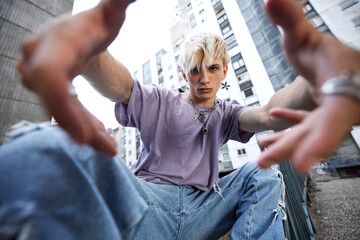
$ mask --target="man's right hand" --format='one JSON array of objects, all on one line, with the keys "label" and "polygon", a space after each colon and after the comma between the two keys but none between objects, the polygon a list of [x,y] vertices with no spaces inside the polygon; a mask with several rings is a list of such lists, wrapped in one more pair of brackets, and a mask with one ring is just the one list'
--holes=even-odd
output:
[{"label": "man's right hand", "polygon": [[116,144],[112,137],[106,131],[103,124],[84,108],[77,98],[70,94],[68,90],[68,85],[74,77],[80,74],[83,70],[91,57],[105,50],[116,36],[125,18],[125,12],[126,8],[133,0],[128,1],[112,0],[104,0],[95,8],[85,12],[72,16],[64,16],[56,20],[42,29],[40,33],[26,41],[22,47],[23,57],[18,64],[18,69],[22,75],[22,82],[28,88],[38,94],[58,123],[64,129],[79,143],[87,143],[91,145],[96,149],[108,155],[116,155]]},{"label": "man's right hand", "polygon": [[[318,160],[326,157],[339,146],[344,137],[351,131],[352,126],[360,124],[360,105],[357,99],[347,96],[324,96],[318,95],[319,107],[305,116],[286,110],[278,110],[270,114],[274,117],[278,117],[286,120],[290,118],[299,121],[303,118],[301,122],[291,130],[262,140],[259,144],[267,149],[260,158],[258,164],[262,167],[269,167],[273,164],[280,163],[289,159],[293,160],[295,168],[303,172],[307,170]],[[351,70],[356,74],[360,75],[360,51],[349,47],[332,37],[318,32],[306,19],[303,13],[301,3],[290,0],[268,0],[266,6],[267,14],[272,22],[281,26],[284,32],[283,46],[289,61],[296,71],[303,76],[312,84],[314,92],[318,94],[318,90],[326,80],[338,76],[343,70]]]}]

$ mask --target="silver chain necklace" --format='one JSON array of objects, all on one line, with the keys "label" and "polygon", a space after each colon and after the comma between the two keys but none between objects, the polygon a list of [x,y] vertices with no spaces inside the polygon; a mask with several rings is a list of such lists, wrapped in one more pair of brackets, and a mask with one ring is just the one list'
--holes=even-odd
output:
[{"label": "silver chain necklace", "polygon": [[[214,102],[214,105],[205,109],[206,110],[199,110],[193,102],[191,98],[189,92],[188,94],[188,98],[193,108],[194,112],[194,121],[199,120],[203,126],[202,125],[202,130],[203,134],[205,134],[209,131],[208,130],[206,127],[208,121],[212,113],[216,108],[219,104],[219,100],[216,98]],[[208,113],[209,115],[206,120],[206,116]]]}]

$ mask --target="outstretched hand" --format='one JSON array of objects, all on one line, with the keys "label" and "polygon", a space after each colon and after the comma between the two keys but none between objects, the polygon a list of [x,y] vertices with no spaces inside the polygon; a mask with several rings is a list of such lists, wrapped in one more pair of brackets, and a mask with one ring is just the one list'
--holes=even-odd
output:
[{"label": "outstretched hand", "polygon": [[291,158],[295,168],[302,172],[306,171],[316,162],[328,156],[339,146],[341,142],[351,130],[351,126],[356,124],[353,114],[358,114],[358,121],[360,121],[360,106],[352,105],[350,101],[354,101],[346,97],[333,97],[325,100],[327,101],[312,112],[308,112],[296,110],[282,109],[274,109],[270,114],[275,117],[301,124],[296,125],[289,131],[284,131],[265,137],[259,141],[259,145],[267,149],[259,159],[258,166],[265,168],[269,167],[273,164],[280,163]]},{"label": "outstretched hand", "polygon": [[[282,162],[289,159],[293,159],[295,168],[301,171],[306,171],[318,160],[326,157],[339,146],[341,142],[350,131],[352,126],[360,123],[360,102],[353,98],[344,96],[329,96],[321,98],[320,105],[316,110],[307,114],[296,111],[277,109],[270,113],[272,116],[295,122],[302,122],[289,131],[278,133],[261,140],[259,144],[267,149],[260,158],[258,163],[261,168],[269,167],[273,164]],[[306,78],[313,85],[315,94],[323,83],[330,78],[337,76],[347,68],[360,76],[360,52],[344,45],[333,37],[320,33],[308,22],[303,14],[301,3],[290,0],[268,0],[266,7],[267,14],[272,22],[281,26],[284,31],[283,46],[288,60],[297,72]]]},{"label": "outstretched hand", "polygon": [[106,131],[103,124],[84,108],[77,98],[70,94],[68,90],[68,84],[71,83],[72,79],[83,71],[90,58],[106,49],[116,36],[125,18],[125,9],[133,0],[124,1],[104,0],[96,7],[88,11],[72,16],[64,16],[56,20],[42,29],[40,33],[24,42],[22,49],[23,57],[18,64],[18,69],[22,75],[22,82],[28,88],[38,94],[58,123],[63,128],[79,143],[87,143],[91,145],[96,149],[110,155],[116,155],[116,143],[112,137]]}]

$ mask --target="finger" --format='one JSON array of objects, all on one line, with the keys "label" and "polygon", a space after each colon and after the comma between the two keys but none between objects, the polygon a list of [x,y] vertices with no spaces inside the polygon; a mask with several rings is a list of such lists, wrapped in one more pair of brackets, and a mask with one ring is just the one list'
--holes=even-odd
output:
[{"label": "finger", "polygon": [[[323,126],[321,128],[313,129],[302,141],[299,145],[294,154],[294,166],[299,172],[304,172],[310,169],[313,164],[321,159],[328,157],[341,143],[345,137],[349,130],[345,128],[346,129],[340,129],[343,127],[340,125],[336,126],[336,124],[330,123],[330,125],[321,122],[317,125]],[[329,129],[333,129],[333,131],[329,131]]]},{"label": "finger", "polygon": [[24,61],[27,61],[33,53],[34,52],[39,41],[39,37],[33,36],[24,41],[24,42],[21,47],[21,50],[23,54]]},{"label": "finger", "polygon": [[272,144],[277,141],[283,136],[285,132],[283,131],[279,132],[278,132],[271,135],[269,135],[265,137],[264,137],[258,141],[259,146],[263,148],[266,148]]},{"label": "finger", "polygon": [[102,152],[107,155],[112,156],[116,155],[116,143],[115,141],[110,135],[106,129],[103,123],[88,111],[89,110],[83,109],[87,112],[83,114],[86,116],[89,123],[88,125],[89,127],[88,131],[92,133],[90,144],[92,146],[97,150]]},{"label": "finger", "polygon": [[321,36],[316,30],[307,20],[302,10],[302,5],[300,2],[289,0],[269,0],[266,5],[266,10],[268,17],[274,24],[279,25],[283,28],[284,32],[284,43],[289,49],[298,48],[303,43],[313,37],[313,33],[316,32],[316,36]]},{"label": "finger", "polygon": [[30,90],[35,91],[35,90],[32,83],[31,85],[32,80],[27,77],[27,76],[31,76],[31,74],[28,67],[27,62],[26,64],[23,60],[19,60],[16,66],[19,73],[20,73],[21,77],[21,82],[24,86]]},{"label": "finger", "polygon": [[303,119],[309,115],[309,112],[307,111],[301,110],[297,110],[282,108],[274,108],[269,111],[269,113],[270,115],[277,118],[281,118],[282,119],[290,122],[297,123],[301,122]]},{"label": "finger", "polygon": [[37,93],[47,107],[49,111],[54,117],[60,126],[66,130],[77,142],[82,143],[88,142],[90,134],[86,132],[86,127],[83,123],[83,117],[81,114],[83,111],[83,107],[79,101],[68,92],[67,84],[69,81],[64,71],[55,67],[56,65],[40,64],[33,68],[25,67],[23,80],[25,85]]},{"label": "finger", "polygon": [[[45,93],[40,91],[39,92],[43,100],[54,117],[61,127],[67,131],[71,136],[74,140],[80,143],[88,143],[91,139],[91,133],[87,131],[89,126],[86,123],[86,115],[81,114],[84,110],[82,104],[75,98],[67,92],[67,87],[57,83],[52,85],[53,89],[50,90]],[[60,91],[54,91],[54,89],[58,89]],[[54,86],[59,85],[57,88]]]},{"label": "finger", "polygon": [[283,31],[292,31],[294,26],[295,28],[298,24],[299,20],[301,20],[304,18],[304,14],[301,10],[302,6],[301,3],[295,1],[289,0],[269,0],[266,4],[265,8],[269,18],[274,24],[279,25],[285,30]]},{"label": "finger", "polygon": [[109,156],[114,156],[116,153],[116,145],[117,145],[115,141],[105,129],[101,130],[97,130],[93,139],[90,143],[91,147],[92,146],[97,150]]},{"label": "finger", "polygon": [[287,160],[291,158],[295,150],[301,139],[306,133],[306,128],[302,127],[294,128],[290,131],[283,135],[283,137],[279,139],[276,143],[274,143],[263,153],[259,159],[258,163],[259,167],[263,168],[267,168],[274,164],[282,162]]}]

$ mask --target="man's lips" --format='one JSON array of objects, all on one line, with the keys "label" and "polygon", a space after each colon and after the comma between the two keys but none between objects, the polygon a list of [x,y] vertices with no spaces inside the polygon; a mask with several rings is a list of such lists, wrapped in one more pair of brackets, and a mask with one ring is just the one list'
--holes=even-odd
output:
[{"label": "man's lips", "polygon": [[199,89],[199,92],[209,92],[213,89],[209,88],[203,88]]}]

